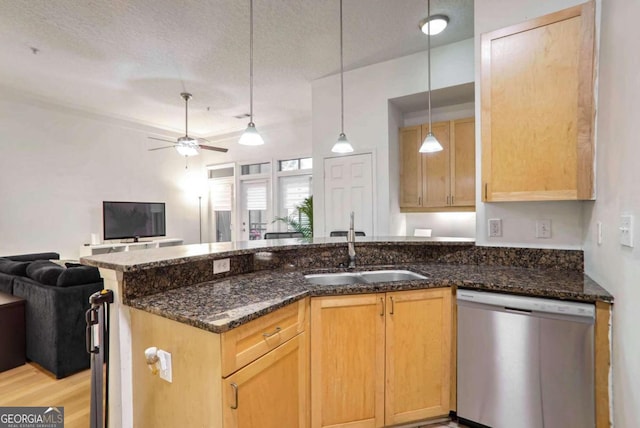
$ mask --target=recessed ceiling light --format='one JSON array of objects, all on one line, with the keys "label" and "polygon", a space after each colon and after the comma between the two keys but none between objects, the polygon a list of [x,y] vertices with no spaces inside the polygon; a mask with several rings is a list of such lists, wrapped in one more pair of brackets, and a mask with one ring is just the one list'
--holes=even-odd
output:
[{"label": "recessed ceiling light", "polygon": [[448,16],[444,15],[434,15],[429,18],[425,18],[419,22],[419,27],[421,31],[425,34],[430,35],[435,35],[440,33],[447,27],[449,20]]}]

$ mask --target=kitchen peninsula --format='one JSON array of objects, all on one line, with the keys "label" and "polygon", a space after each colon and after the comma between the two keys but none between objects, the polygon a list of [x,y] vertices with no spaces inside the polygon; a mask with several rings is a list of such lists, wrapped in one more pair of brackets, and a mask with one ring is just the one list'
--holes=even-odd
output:
[{"label": "kitchen peninsula", "polygon": [[[110,421],[114,426],[153,425],[155,421],[179,421],[190,426],[250,426],[253,415],[261,415],[262,426],[269,426],[268,418],[299,426],[322,426],[341,423],[342,419],[368,421],[375,427],[445,415],[455,408],[455,307],[451,298],[457,287],[596,303],[596,345],[596,389],[597,411],[608,411],[608,318],[612,296],[583,273],[583,251],[517,248],[477,247],[468,239],[393,237],[389,238],[357,238],[357,270],[404,269],[420,274],[427,279],[341,285],[313,285],[305,279],[304,274],[346,271],[347,245],[343,238],[297,239],[192,245],[82,258],[83,263],[99,267],[107,287],[117,294],[111,328],[111,369]],[[407,381],[416,372],[400,370],[404,365],[419,366],[405,359],[411,352],[394,353],[393,341],[400,346],[413,346],[399,335],[404,325],[417,337],[422,331],[437,335],[417,344],[432,347],[434,381],[425,395],[431,400],[414,411],[401,410],[393,400],[393,385]],[[345,367],[352,369],[372,363],[371,373],[383,374],[367,377],[371,398],[352,394],[341,408],[342,396],[331,397],[320,373],[330,369],[323,358],[331,352],[349,352],[341,357]],[[152,345],[166,350],[173,354],[173,383],[166,383],[148,371],[142,351]],[[214,261],[229,258],[229,272],[214,273]],[[350,353],[371,348],[379,357],[369,359]],[[414,308],[426,308],[427,317],[412,319]],[[353,343],[353,348],[325,348],[330,344]],[[368,331],[376,332],[371,338],[351,334]],[[347,377],[342,385],[347,392],[351,386]],[[348,328],[334,328],[347,322]]]}]

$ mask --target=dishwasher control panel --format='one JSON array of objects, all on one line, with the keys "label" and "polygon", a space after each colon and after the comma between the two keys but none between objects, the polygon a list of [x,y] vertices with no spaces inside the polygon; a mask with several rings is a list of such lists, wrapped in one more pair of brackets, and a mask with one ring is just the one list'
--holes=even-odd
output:
[{"label": "dishwasher control panel", "polygon": [[572,302],[543,298],[519,296],[500,293],[484,292],[462,289],[458,289],[457,296],[457,300],[484,305],[496,306],[508,311],[511,310],[515,312],[534,312],[554,314],[559,314],[584,317],[595,318],[595,308],[594,304],[588,303]]}]

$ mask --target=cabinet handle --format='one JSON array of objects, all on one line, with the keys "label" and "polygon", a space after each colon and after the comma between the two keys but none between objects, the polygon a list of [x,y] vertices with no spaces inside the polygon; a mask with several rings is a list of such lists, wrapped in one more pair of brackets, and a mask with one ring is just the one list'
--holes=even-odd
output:
[{"label": "cabinet handle", "polygon": [[393,315],[394,313],[394,301],[392,296],[390,296],[390,300],[391,306],[390,313],[388,314]]},{"label": "cabinet handle", "polygon": [[380,299],[381,307],[380,316],[384,316],[384,300],[381,296]]},{"label": "cabinet handle", "polygon": [[272,337],[273,336],[277,334],[281,331],[281,327],[277,326],[279,327],[274,328],[276,329],[271,333],[263,333],[263,337],[266,338]]},{"label": "cabinet handle", "polygon": [[454,205],[454,195],[451,195],[451,205]]},{"label": "cabinet handle", "polygon": [[234,390],[235,404],[229,407],[232,409],[238,409],[238,385],[235,383],[231,383],[230,385]]},{"label": "cabinet handle", "polygon": [[484,191],[485,189],[485,198],[484,196],[485,201],[487,200],[488,188],[487,190],[488,186],[488,185],[485,181]]},{"label": "cabinet handle", "polygon": [[418,205],[422,205],[421,198],[421,196],[419,196],[418,199]]}]

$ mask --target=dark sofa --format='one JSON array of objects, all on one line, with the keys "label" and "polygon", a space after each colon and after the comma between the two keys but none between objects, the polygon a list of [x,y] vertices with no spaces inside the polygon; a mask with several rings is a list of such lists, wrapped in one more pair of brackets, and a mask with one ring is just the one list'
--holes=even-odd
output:
[{"label": "dark sofa", "polygon": [[26,299],[26,357],[54,374],[58,379],[90,367],[90,355],[86,352],[85,337],[85,313],[89,308],[89,296],[103,288],[103,281],[97,268],[72,264],[64,267],[48,260],[59,260],[59,253],[39,253],[0,257],[0,291]]}]

